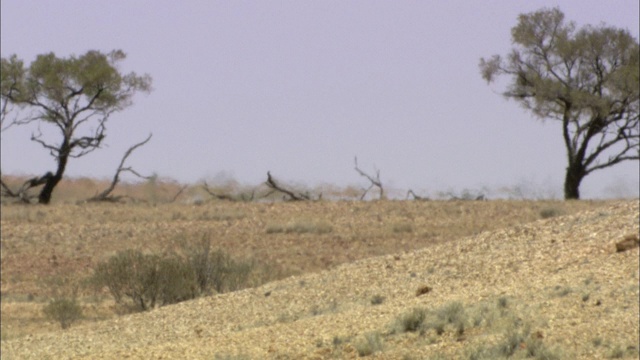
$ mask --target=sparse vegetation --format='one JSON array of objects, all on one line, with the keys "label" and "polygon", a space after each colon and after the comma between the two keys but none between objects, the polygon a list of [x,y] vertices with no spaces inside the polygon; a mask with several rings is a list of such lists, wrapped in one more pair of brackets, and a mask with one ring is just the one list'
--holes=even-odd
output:
[{"label": "sparse vegetation", "polygon": [[323,221],[303,220],[298,220],[284,225],[280,224],[271,224],[267,225],[266,232],[268,234],[282,233],[307,234],[305,233],[314,234],[325,234],[329,233],[333,231],[333,227],[328,223]]},{"label": "sparse vegetation", "polygon": [[366,334],[361,338],[356,341],[355,346],[359,356],[361,357],[370,355],[376,352],[382,351],[383,347],[382,339],[380,334],[376,332]]},{"label": "sparse vegetation", "polygon": [[567,286],[562,286],[558,285],[553,288],[551,295],[553,297],[564,297],[573,292],[573,289]]},{"label": "sparse vegetation", "polygon": [[[177,255],[163,256],[152,254],[145,254],[137,250],[128,250],[119,252],[108,260],[98,264],[90,282],[99,289],[105,286],[118,304],[131,306],[142,311],[191,299],[203,294],[218,293],[238,290],[250,286],[250,276],[256,267],[255,263],[234,260],[227,254],[219,250],[212,250],[210,242],[206,237],[202,242],[186,250],[187,254],[183,257]],[[128,305],[124,299],[129,299]]]},{"label": "sparse vegetation", "polygon": [[392,230],[395,233],[411,233],[414,231],[413,226],[409,223],[399,223],[393,225]]},{"label": "sparse vegetation", "polygon": [[543,209],[540,212],[540,216],[542,219],[546,219],[559,216],[564,214],[563,213],[561,209],[548,207]]},{"label": "sparse vegetation", "polygon": [[62,329],[66,329],[72,325],[76,321],[82,318],[83,315],[81,306],[77,303],[76,299],[60,298],[51,300],[43,309],[43,312],[47,319],[58,322]]},{"label": "sparse vegetation", "polygon": [[401,315],[396,321],[397,327],[396,327],[399,332],[415,332],[420,330],[426,317],[426,310],[421,308],[415,308],[410,311],[406,313]]},{"label": "sparse vegetation", "polygon": [[[611,295],[623,300],[626,307],[638,292],[631,282],[613,288],[596,272],[583,272],[574,276],[556,277],[548,288],[540,285],[533,304],[525,288],[509,294],[502,289],[494,295],[478,294],[479,301],[457,288],[474,291],[473,277],[461,278],[476,261],[473,243],[460,240],[460,253],[443,254],[444,242],[474,233],[474,229],[504,227],[538,219],[540,208],[557,206],[571,213],[598,206],[598,202],[562,203],[433,201],[429,202],[296,202],[274,204],[212,201],[199,206],[183,204],[119,204],[56,205],[44,208],[2,205],[3,237],[3,341],[22,342],[25,335],[57,330],[58,322],[45,321],[43,315],[44,299],[54,298],[80,282],[87,272],[134,244],[142,255],[156,257],[158,269],[167,267],[172,279],[194,279],[173,283],[168,278],[164,289],[174,289],[156,297],[155,307],[163,306],[163,296],[174,301],[253,286],[290,273],[303,274],[312,270],[315,274],[274,282],[260,289],[195,301],[194,306],[209,304],[207,316],[220,312],[219,303],[234,311],[237,304],[247,305],[248,315],[228,322],[230,337],[241,336],[247,331],[288,331],[294,328],[301,336],[311,335],[306,349],[294,340],[296,348],[274,347],[273,358],[300,358],[314,353],[317,358],[345,358],[367,354],[379,344],[383,346],[366,356],[373,358],[431,358],[439,354],[443,358],[470,358],[501,359],[517,338],[506,334],[518,330],[522,341],[510,358],[552,359],[576,357],[563,355],[556,330],[548,331],[545,313],[577,306],[598,311],[617,311]],[[105,287],[95,294],[80,286],[77,300],[91,328],[100,326],[96,322],[141,308],[124,294],[120,305]],[[265,235],[268,224],[287,226],[303,221],[331,223],[332,233],[328,236],[282,232]],[[379,259],[364,260],[358,267],[371,265],[370,281],[362,282],[360,272],[346,273],[336,265],[381,254],[389,254]],[[598,358],[607,358],[615,349],[607,339],[598,346],[591,345],[594,334],[579,342]],[[189,336],[205,338],[218,332],[201,323],[196,316],[190,317]],[[411,239],[389,230],[407,219],[415,226]],[[318,323],[335,324],[339,318],[334,346],[333,333],[313,328]],[[254,358],[265,358],[257,346],[237,349]],[[436,241],[439,245],[417,253],[427,259],[414,262],[412,248],[423,248]],[[615,339],[624,351],[624,359],[635,353],[626,347],[629,338]],[[222,346],[217,357],[235,358],[236,350]],[[503,253],[492,253],[497,265],[511,270],[510,262],[500,263]],[[53,232],[51,224],[72,218],[76,220],[68,226],[60,225]],[[522,335],[524,325],[513,325],[518,318],[531,329],[528,336]],[[609,329],[597,329],[604,340],[610,336]],[[362,323],[342,327],[353,316]],[[153,314],[171,314],[175,310],[167,307]],[[193,304],[182,304],[175,311],[189,310]],[[389,312],[406,303],[406,308],[394,314]],[[135,315],[134,319],[155,318],[151,315]],[[228,298],[241,300],[235,305],[226,303]],[[486,241],[486,234],[477,236],[478,241]],[[591,294],[586,302],[580,301],[584,294]],[[38,311],[34,317],[24,308]],[[599,298],[605,305],[596,309]],[[566,326],[561,319],[555,326]],[[529,271],[527,263],[519,269]],[[630,281],[638,277],[632,271]],[[230,274],[238,274],[236,282]],[[33,301],[25,301],[31,293]]]},{"label": "sparse vegetation", "polygon": [[127,250],[119,252],[108,260],[99,264],[96,268],[91,281],[97,288],[106,287],[117,303],[125,305],[125,299],[130,300],[130,305],[139,310],[145,310],[152,309],[157,305],[166,305],[193,298],[197,295],[195,291],[196,279],[193,269],[175,257],[163,258],[157,255],[145,254],[136,250]]}]

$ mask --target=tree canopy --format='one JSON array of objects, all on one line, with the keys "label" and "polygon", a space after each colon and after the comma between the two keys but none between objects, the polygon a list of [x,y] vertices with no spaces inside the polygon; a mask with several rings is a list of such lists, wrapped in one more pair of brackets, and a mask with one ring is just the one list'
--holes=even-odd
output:
[{"label": "tree canopy", "polygon": [[513,47],[510,53],[504,58],[499,55],[479,60],[482,77],[489,82],[495,81],[497,77],[505,75],[511,80],[503,96],[516,101],[539,118],[558,120],[562,125],[562,135],[567,151],[568,164],[565,177],[564,192],[566,199],[578,199],[580,182],[593,171],[610,167],[623,161],[640,159],[640,137],[639,118],[640,96],[640,49],[638,41],[626,30],[604,25],[594,26],[588,25],[576,30],[574,22],[566,22],[560,9],[553,8],[520,15],[517,24],[511,31]]},{"label": "tree canopy", "polygon": [[[15,124],[22,125],[36,122],[52,126],[58,134],[56,143],[45,139],[38,126],[38,132],[32,134],[31,139],[50,152],[57,162],[56,172],[48,172],[40,178],[30,179],[30,187],[44,185],[39,195],[39,203],[49,203],[54,188],[62,178],[69,158],[81,157],[99,148],[106,137],[106,122],[113,113],[120,111],[131,105],[133,95],[139,91],[151,92],[151,78],[148,74],[140,76],[133,72],[126,74],[121,73],[117,66],[127,56],[120,50],[115,50],[108,53],[92,50],[80,56],[58,57],[53,53],[38,55],[28,68],[24,66],[24,62],[15,55],[1,59],[1,70],[2,128]],[[17,106],[21,111],[21,115],[10,120],[6,117],[11,110],[10,106]]]}]

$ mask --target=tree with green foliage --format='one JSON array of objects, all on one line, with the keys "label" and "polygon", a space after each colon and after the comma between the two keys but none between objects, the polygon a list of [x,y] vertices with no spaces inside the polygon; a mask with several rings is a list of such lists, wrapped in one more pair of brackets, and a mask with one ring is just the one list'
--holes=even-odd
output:
[{"label": "tree with green foliage", "polygon": [[[10,105],[17,107],[24,112],[22,116],[12,120],[12,124],[22,125],[37,122],[38,132],[32,134],[31,140],[41,145],[55,158],[57,165],[55,172],[47,172],[42,176],[31,179],[22,186],[22,191],[38,186],[43,186],[38,196],[38,203],[49,204],[54,189],[62,178],[70,158],[78,158],[88,154],[100,147],[106,136],[106,123],[111,115],[131,105],[133,95],[140,91],[148,93],[151,89],[151,77],[147,75],[139,76],[133,72],[126,74],[121,73],[116,65],[127,57],[121,50],[115,50],[108,53],[92,50],[83,55],[64,58],[58,57],[53,53],[38,55],[28,68],[24,66],[24,62],[15,55],[1,59],[1,79],[2,119],[4,123]],[[47,127],[40,125],[45,125],[58,133],[55,137],[58,141],[52,141],[50,136],[44,136],[39,129]],[[11,125],[2,124],[3,129]]]},{"label": "tree with green foliage", "polygon": [[639,118],[640,96],[640,49],[638,41],[628,31],[604,25],[596,26],[585,26],[577,30],[574,22],[565,22],[564,15],[557,7],[520,15],[516,26],[511,29],[513,48],[505,59],[498,55],[480,61],[480,68],[483,78],[490,83],[503,74],[510,78],[510,83],[503,95],[514,100],[541,119],[552,119],[560,121],[568,159],[564,184],[564,199],[580,199],[579,187],[583,179],[594,171],[610,167],[623,161],[640,159],[640,135]]}]

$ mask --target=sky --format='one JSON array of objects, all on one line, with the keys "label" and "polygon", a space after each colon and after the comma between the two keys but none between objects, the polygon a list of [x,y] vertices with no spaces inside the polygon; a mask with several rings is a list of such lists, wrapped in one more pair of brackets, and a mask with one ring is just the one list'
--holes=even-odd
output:
[{"label": "sky", "polygon": [[[372,174],[378,169],[384,186],[392,193],[404,195],[408,189],[428,196],[438,192],[517,187],[549,196],[561,197],[567,157],[559,122],[537,120],[516,103],[501,96],[505,82],[486,84],[478,70],[479,58],[506,53],[511,49],[510,31],[520,14],[557,6],[579,26],[605,24],[627,29],[638,39],[640,9],[637,0],[546,1],[542,0],[446,1],[173,1],[1,0],[0,45],[2,57],[16,54],[28,64],[39,54],[53,52],[58,56],[82,55],[89,50],[123,50],[127,55],[119,69],[153,77],[153,92],[135,95],[132,106],[110,117],[105,148],[69,163],[66,176],[106,178],[113,175],[125,150],[153,133],[152,141],[135,152],[128,161],[137,171],[187,183],[233,179],[245,184],[264,183],[268,171],[285,183],[312,186],[323,184],[369,186],[368,182],[353,169],[355,155],[361,169]],[[28,140],[37,128],[13,127],[1,134],[1,169],[4,174],[41,174],[55,169],[54,160],[41,146]],[[638,196],[639,173],[637,160],[592,173],[581,183],[582,198]],[[46,137],[53,129],[41,127]]]}]

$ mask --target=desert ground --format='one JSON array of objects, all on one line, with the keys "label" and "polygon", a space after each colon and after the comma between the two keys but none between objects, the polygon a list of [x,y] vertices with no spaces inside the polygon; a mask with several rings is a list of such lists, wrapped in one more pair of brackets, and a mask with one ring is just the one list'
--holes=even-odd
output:
[{"label": "desert ground", "polygon": [[[394,201],[236,202],[216,201],[193,204],[55,204],[47,207],[2,204],[1,266],[2,359],[279,359],[481,359],[504,358],[569,359],[638,358],[639,337],[639,248],[617,253],[615,242],[639,234],[639,205],[637,199],[609,201]],[[107,291],[90,290],[82,286],[97,264],[124,249],[137,249],[147,253],[168,254],[179,250],[182,243],[205,238],[235,258],[259,260],[266,283],[242,290],[217,294],[141,312],[131,312],[116,305]],[[73,293],[82,307],[84,317],[66,330],[44,316],[42,309],[52,298]]]}]

